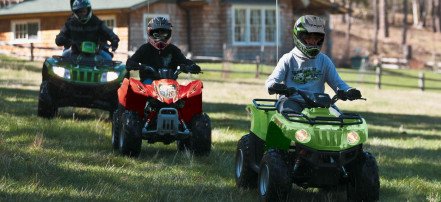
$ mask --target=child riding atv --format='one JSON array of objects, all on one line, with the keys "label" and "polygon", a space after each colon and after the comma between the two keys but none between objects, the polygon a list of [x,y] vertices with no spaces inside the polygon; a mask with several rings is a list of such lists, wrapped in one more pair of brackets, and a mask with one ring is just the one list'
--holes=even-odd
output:
[{"label": "child riding atv", "polygon": [[[237,144],[235,172],[237,186],[247,188],[257,186],[260,197],[264,201],[287,201],[293,183],[303,188],[314,187],[330,191],[337,191],[346,190],[348,201],[373,201],[379,199],[379,179],[377,163],[373,155],[363,150],[363,143],[368,139],[368,131],[366,122],[359,114],[343,113],[333,104],[338,100],[351,100],[362,99],[360,91],[350,87],[339,77],[334,66],[329,58],[320,52],[324,40],[325,32],[323,20],[317,16],[307,15],[299,18],[296,22],[294,28],[294,42],[296,46],[291,52],[284,55],[266,82],[266,86],[270,94],[280,94],[280,99],[254,99],[253,104],[247,105],[246,109],[250,116],[251,122],[250,133],[243,136]],[[336,94],[332,99],[324,91],[325,82],[329,84]]]}]

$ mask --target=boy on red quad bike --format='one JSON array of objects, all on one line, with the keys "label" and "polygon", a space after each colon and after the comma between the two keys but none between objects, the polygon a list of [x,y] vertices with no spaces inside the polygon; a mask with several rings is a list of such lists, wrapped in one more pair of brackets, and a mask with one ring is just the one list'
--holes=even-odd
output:
[{"label": "boy on red quad bike", "polygon": [[114,115],[112,125],[112,142],[113,148],[118,150],[120,154],[136,157],[140,155],[142,139],[148,140],[149,143],[161,142],[168,144],[176,140],[179,150],[189,150],[197,155],[209,154],[211,150],[211,121],[207,114],[202,112],[202,84],[200,80],[193,81],[186,85],[180,85],[176,80],[181,72],[197,74],[201,71],[200,67],[190,60],[186,59],[179,49],[170,43],[172,30],[172,25],[166,18],[156,17],[150,21],[147,30],[150,42],[141,46],[133,56],[127,60],[127,70],[139,70],[141,80],[125,79],[118,92],[119,106]]}]

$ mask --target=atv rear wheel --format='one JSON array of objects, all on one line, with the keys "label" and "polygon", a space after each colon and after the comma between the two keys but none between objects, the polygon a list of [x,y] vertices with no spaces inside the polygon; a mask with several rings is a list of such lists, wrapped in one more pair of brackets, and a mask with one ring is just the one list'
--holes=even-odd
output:
[{"label": "atv rear wheel", "polygon": [[112,135],[111,139],[112,143],[112,147],[114,150],[118,150],[119,146],[119,140],[121,125],[121,118],[122,114],[124,111],[124,106],[123,106],[120,104],[118,104],[118,108],[114,111],[112,121]]},{"label": "atv rear wheel", "polygon": [[177,141],[178,150],[182,151],[187,149],[194,153],[194,154],[199,156],[204,155],[208,155],[211,150],[211,120],[207,114],[203,113],[204,114],[195,114],[192,118],[190,124],[191,134],[188,139],[180,140]]},{"label": "atv rear wheel", "polygon": [[261,162],[258,180],[259,185],[258,187],[258,191],[262,200],[265,201],[287,201],[290,192],[292,188],[292,185],[290,177],[290,171],[287,165],[284,160],[286,153],[279,149],[269,149],[264,155]]},{"label": "atv rear wheel", "polygon": [[138,112],[134,111],[127,111],[123,113],[121,120],[121,127],[119,137],[119,154],[126,155],[132,157],[138,157],[141,151],[142,140],[141,135],[142,126]]},{"label": "atv rear wheel", "polygon": [[58,111],[57,107],[55,107],[52,103],[52,99],[49,92],[48,87],[48,81],[43,81],[40,86],[40,90],[38,102],[38,110],[37,114],[39,117],[48,118],[53,118],[56,114]]},{"label": "atv rear wheel", "polygon": [[235,172],[236,186],[242,188],[252,188],[256,187],[257,183],[257,174],[253,169],[252,171],[251,165],[252,159],[249,157],[251,156],[250,151],[250,143],[249,134],[242,136],[238,143],[236,153],[235,168]]},{"label": "atv rear wheel", "polygon": [[348,184],[347,189],[348,200],[361,201],[374,201],[379,200],[379,191],[380,185],[378,168],[376,160],[373,155],[367,152],[362,152],[356,161],[352,165],[348,167],[350,180]]}]

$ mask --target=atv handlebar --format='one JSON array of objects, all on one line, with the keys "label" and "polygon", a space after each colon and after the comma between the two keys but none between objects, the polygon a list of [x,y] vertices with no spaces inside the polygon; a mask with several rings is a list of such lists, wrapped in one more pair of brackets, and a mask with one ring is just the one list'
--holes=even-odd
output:
[{"label": "atv handlebar", "polygon": [[364,101],[368,100],[366,98],[358,97],[352,97],[348,96],[346,92],[343,90],[337,90],[337,94],[332,98],[332,103],[334,104],[336,101],[341,100],[345,101],[347,100],[351,101],[356,100],[366,100]]}]

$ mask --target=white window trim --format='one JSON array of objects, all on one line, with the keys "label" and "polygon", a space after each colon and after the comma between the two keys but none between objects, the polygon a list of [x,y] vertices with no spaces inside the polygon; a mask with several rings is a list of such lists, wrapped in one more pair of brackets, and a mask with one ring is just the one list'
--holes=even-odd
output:
[{"label": "white window trim", "polygon": [[143,17],[143,21],[142,19],[143,25],[143,36],[145,40],[148,40],[147,33],[147,25],[149,23],[144,20],[149,17],[153,18],[158,17],[164,17],[168,19],[169,20],[171,20],[168,14],[144,14]]},{"label": "white window trim", "polygon": [[[276,7],[274,6],[251,5],[244,5],[240,4],[242,5],[233,5],[231,14],[232,16],[232,24],[231,28],[232,32],[232,44],[235,46],[263,46],[261,45],[270,46],[275,46],[277,45],[277,41],[271,42],[266,42],[265,39],[265,10],[274,10],[276,14],[276,19],[280,17],[280,15],[277,11]],[[239,42],[235,41],[234,33],[235,23],[235,9],[246,9],[246,17],[247,17],[246,21],[245,42]],[[250,10],[252,9],[259,9],[261,12],[261,30],[260,32],[261,42],[250,42]],[[280,37],[280,33],[277,33],[277,28],[276,30],[276,35],[278,34],[279,36],[275,38],[277,39],[276,40],[280,39]],[[279,26],[280,24],[275,27]]]},{"label": "white window trim", "polygon": [[101,16],[98,16],[99,19],[103,21],[106,20],[113,20],[115,24],[115,26],[114,26],[112,30],[115,34],[117,33],[116,30],[117,26],[116,25],[117,25],[116,16],[114,15],[105,15]]},{"label": "white window trim", "polygon": [[[34,19],[30,20],[12,20],[11,23],[11,39],[10,43],[13,44],[32,43],[41,43],[41,26],[40,19]],[[26,23],[38,23],[38,26],[37,39],[15,39],[15,25],[18,24],[24,24]]]}]

